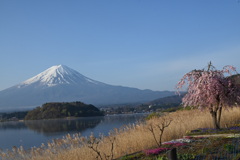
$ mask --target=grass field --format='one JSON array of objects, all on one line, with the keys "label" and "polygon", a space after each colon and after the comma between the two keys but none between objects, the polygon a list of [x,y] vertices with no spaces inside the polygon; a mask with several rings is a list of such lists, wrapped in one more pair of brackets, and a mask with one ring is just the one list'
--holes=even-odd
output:
[{"label": "grass field", "polygon": [[[208,111],[192,110],[182,110],[177,112],[167,113],[163,117],[153,118],[147,121],[141,122],[135,125],[129,126],[123,126],[122,128],[111,131],[107,137],[101,137],[101,139],[96,139],[92,134],[87,138],[83,137],[79,134],[71,135],[66,135],[66,137],[62,139],[55,140],[47,145],[43,145],[39,148],[33,148],[27,151],[22,148],[13,148],[13,151],[9,152],[1,152],[0,156],[4,159],[22,159],[45,160],[96,160],[97,155],[99,159],[108,159],[117,158],[129,154],[150,148],[156,147],[158,145],[155,142],[152,134],[149,130],[150,125],[160,124],[163,120],[163,118],[166,120],[172,120],[170,125],[165,129],[162,140],[163,142],[183,137],[188,132],[197,128],[212,128],[212,121],[211,116]],[[229,127],[239,123],[240,121],[240,108],[236,107],[228,110],[223,110],[221,122],[221,127]],[[155,126],[154,128],[156,135],[159,135],[158,130]]]}]

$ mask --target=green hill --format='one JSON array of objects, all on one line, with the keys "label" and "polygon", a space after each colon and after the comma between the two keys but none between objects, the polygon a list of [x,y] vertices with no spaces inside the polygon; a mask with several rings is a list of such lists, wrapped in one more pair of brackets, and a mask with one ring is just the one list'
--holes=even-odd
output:
[{"label": "green hill", "polygon": [[31,120],[48,119],[52,119],[70,117],[80,117],[99,116],[103,116],[103,114],[99,109],[92,105],[88,105],[81,102],[64,102],[62,103],[47,103],[43,105],[41,106],[43,107],[38,107],[35,109],[31,111],[29,111],[25,117],[25,120]]}]

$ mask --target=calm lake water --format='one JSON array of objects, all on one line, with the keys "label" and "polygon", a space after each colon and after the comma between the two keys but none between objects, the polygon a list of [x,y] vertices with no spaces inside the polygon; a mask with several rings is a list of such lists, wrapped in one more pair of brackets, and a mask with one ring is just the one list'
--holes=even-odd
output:
[{"label": "calm lake water", "polygon": [[130,115],[117,115],[101,117],[94,117],[82,118],[67,120],[68,119],[48,120],[27,121],[21,122],[4,122],[0,123],[0,148],[4,150],[12,148],[13,145],[17,147],[22,146],[26,149],[30,148],[34,146],[39,147],[42,143],[46,144],[47,142],[57,138],[61,138],[67,134],[81,133],[82,136],[89,136],[92,131],[96,137],[101,133],[107,136],[109,132],[115,128],[119,128],[124,125],[133,124],[147,116],[144,114],[132,114]]}]

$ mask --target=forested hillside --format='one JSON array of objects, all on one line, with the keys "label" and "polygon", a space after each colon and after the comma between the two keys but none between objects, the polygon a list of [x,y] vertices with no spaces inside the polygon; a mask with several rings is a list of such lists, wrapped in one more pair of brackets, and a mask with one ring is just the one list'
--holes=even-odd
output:
[{"label": "forested hillside", "polygon": [[88,105],[81,102],[70,102],[72,103],[66,102],[62,102],[64,103],[47,103],[43,105],[41,106],[43,107],[38,107],[35,109],[31,111],[29,111],[25,118],[25,120],[30,120],[49,119],[61,118],[70,117],[80,117],[99,116],[103,116],[103,114],[99,109],[92,105]]}]

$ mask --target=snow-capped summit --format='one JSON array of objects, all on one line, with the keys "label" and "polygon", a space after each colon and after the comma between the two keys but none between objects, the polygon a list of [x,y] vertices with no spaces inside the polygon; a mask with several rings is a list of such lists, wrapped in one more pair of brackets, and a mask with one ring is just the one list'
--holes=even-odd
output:
[{"label": "snow-capped summit", "polygon": [[18,87],[19,88],[33,84],[38,84],[38,85],[50,87],[62,84],[77,84],[85,82],[97,84],[98,84],[102,83],[91,79],[84,76],[78,72],[64,65],[57,65],[51,67],[37,75],[19,84]]},{"label": "snow-capped summit", "polygon": [[103,104],[111,104],[144,102],[167,96],[173,95],[175,92],[164,91],[160,91],[142,90],[134,88],[118,86],[109,85],[89,78],[70,68],[64,65],[56,65],[19,84],[4,90],[0,92],[0,110],[4,108],[12,107],[17,109],[19,107],[35,107],[43,104],[49,102],[64,102],[79,101],[96,105]]}]

